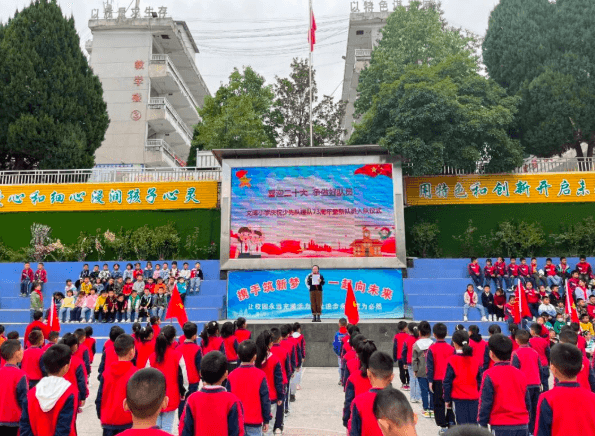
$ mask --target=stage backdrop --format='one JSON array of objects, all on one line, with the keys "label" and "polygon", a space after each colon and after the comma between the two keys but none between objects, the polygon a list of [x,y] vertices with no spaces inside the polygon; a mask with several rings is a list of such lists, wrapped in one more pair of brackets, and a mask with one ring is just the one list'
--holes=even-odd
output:
[{"label": "stage backdrop", "polygon": [[[250,319],[305,318],[311,316],[309,292],[306,280],[310,270],[262,270],[260,271],[231,271],[228,276],[228,319],[243,317]],[[391,269],[347,270],[321,270],[326,283],[323,288],[323,318],[339,318],[344,316],[345,299],[348,282],[352,283],[360,313],[360,319],[389,318],[401,318],[404,314],[402,270]]]}]

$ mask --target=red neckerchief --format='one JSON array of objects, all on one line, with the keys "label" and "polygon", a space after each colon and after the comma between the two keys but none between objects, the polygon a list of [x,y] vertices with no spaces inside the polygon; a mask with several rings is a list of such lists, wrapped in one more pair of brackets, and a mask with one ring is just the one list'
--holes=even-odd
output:
[{"label": "red neckerchief", "polygon": [[473,299],[474,291],[472,290],[471,292],[467,291],[467,295],[468,294],[470,298],[470,302],[471,304],[473,303]]},{"label": "red neckerchief", "polygon": [[36,289],[34,289],[34,293],[35,291],[39,296],[42,303],[43,303],[43,296],[41,292],[42,291],[40,291]]}]

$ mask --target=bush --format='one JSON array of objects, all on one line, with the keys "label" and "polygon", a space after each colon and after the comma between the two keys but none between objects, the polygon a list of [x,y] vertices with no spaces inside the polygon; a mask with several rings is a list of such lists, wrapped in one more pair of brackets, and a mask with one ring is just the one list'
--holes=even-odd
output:
[{"label": "bush", "polygon": [[475,256],[475,251],[474,234],[477,230],[477,228],[473,226],[473,221],[470,219],[468,223],[468,226],[464,233],[460,235],[453,235],[453,238],[460,242],[460,252],[462,257],[470,257]]},{"label": "bush", "polygon": [[595,222],[594,217],[590,216],[574,224],[561,224],[561,233],[550,235],[555,254],[567,256],[574,256],[585,255],[589,256],[595,254]]},{"label": "bush", "polygon": [[408,244],[410,248],[408,251],[413,255],[424,258],[429,257],[440,257],[440,250],[438,242],[438,238],[440,231],[438,224],[434,223],[421,222],[421,223],[414,225],[411,229],[411,239]]},{"label": "bush", "polygon": [[176,229],[172,222],[164,226],[156,227],[153,232],[152,247],[151,253],[160,260],[175,258],[179,249],[180,238]]}]

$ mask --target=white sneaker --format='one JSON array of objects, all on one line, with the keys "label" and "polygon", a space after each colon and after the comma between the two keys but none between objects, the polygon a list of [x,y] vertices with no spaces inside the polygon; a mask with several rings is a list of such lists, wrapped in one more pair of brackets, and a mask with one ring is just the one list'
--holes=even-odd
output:
[{"label": "white sneaker", "polygon": [[481,291],[483,291],[483,287],[482,286],[478,286],[477,289]]},{"label": "white sneaker", "polygon": [[468,321],[468,317],[466,316],[463,317],[463,322],[467,322]]},{"label": "white sneaker", "polygon": [[484,315],[481,319],[482,322],[487,322],[488,320]]}]

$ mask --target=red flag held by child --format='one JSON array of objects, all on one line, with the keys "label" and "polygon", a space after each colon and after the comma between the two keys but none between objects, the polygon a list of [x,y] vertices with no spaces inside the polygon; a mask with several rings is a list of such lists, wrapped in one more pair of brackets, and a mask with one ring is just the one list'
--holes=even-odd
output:
[{"label": "red flag held by child", "polygon": [[315,43],[316,43],[315,33],[317,29],[313,11],[311,9],[310,14],[310,27],[308,35],[308,40],[310,43],[310,51],[313,52]]},{"label": "red flag held by child", "polygon": [[59,332],[60,330],[60,324],[56,306],[55,305],[55,301],[53,297],[52,297],[51,301],[51,305],[46,323],[50,328],[50,331],[55,331]]},{"label": "red flag held by child", "polygon": [[570,290],[568,284],[568,279],[566,282],[566,295],[565,302],[566,300],[565,309],[565,313],[570,315],[571,322],[579,323],[579,325],[580,325],[576,307],[570,294]]},{"label": "red flag held by child", "polygon": [[359,313],[358,308],[351,281],[349,281],[345,304],[345,314],[350,324],[355,325],[359,322]]},{"label": "red flag held by child", "polygon": [[517,294],[518,300],[517,305],[517,309],[514,314],[514,320],[517,325],[521,325],[522,320],[527,317],[532,319],[532,315],[528,306],[525,291],[521,285],[520,280],[517,289],[518,290]]},{"label": "red flag held by child", "polygon": [[174,286],[171,299],[167,309],[165,319],[177,318],[178,322],[182,328],[188,320],[187,314],[185,308],[178,290],[176,285]]}]

